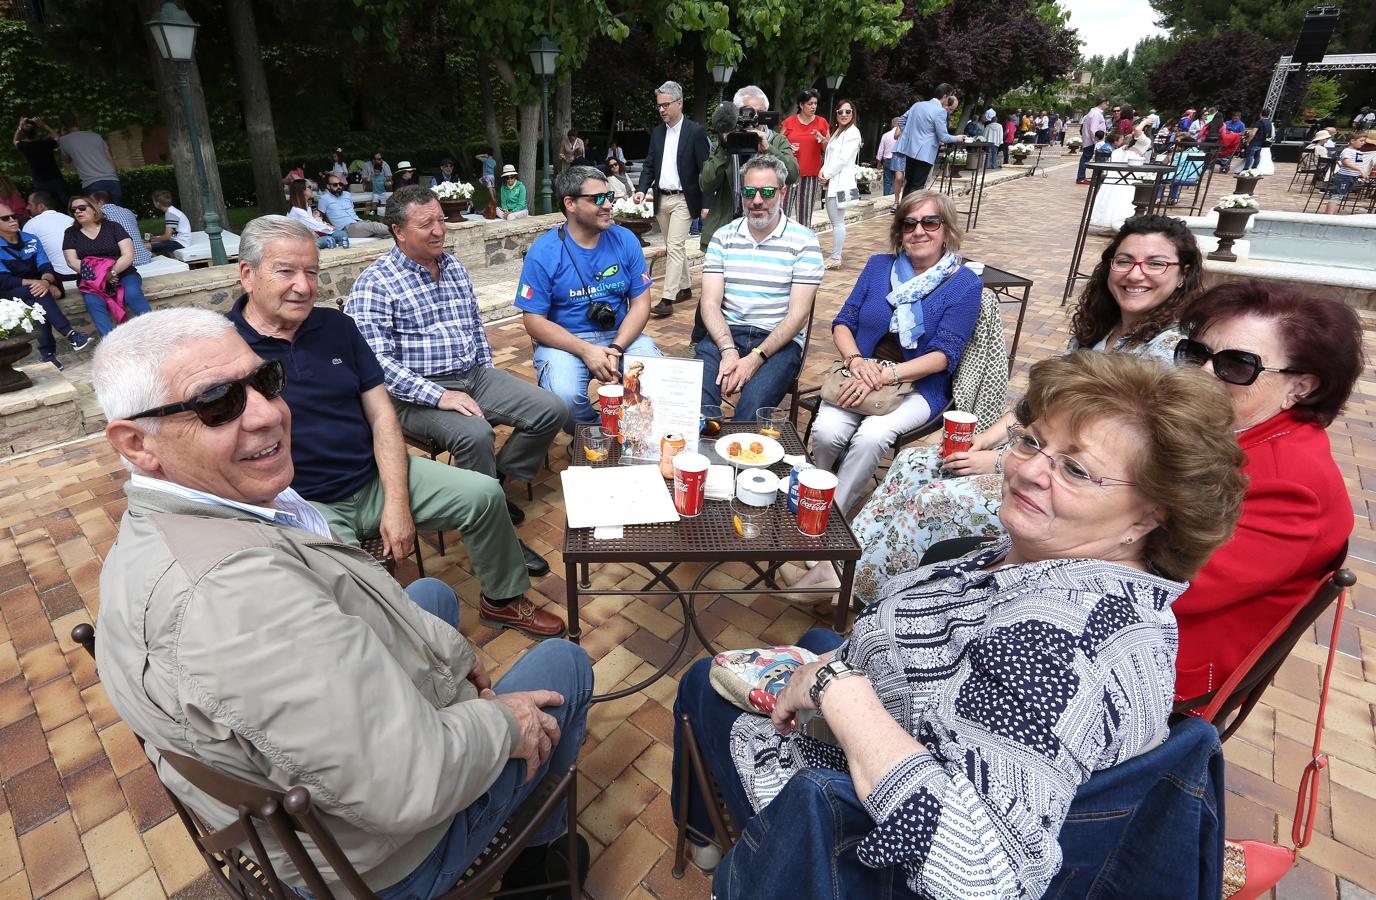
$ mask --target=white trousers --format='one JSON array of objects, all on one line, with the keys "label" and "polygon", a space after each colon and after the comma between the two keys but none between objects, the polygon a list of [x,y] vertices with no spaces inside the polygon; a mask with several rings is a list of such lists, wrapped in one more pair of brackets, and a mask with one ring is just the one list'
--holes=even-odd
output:
[{"label": "white trousers", "polygon": [[832,470],[837,460],[844,456],[838,476],[838,485],[834,500],[837,509],[846,514],[865,491],[882,457],[894,444],[899,435],[925,424],[933,416],[927,402],[920,394],[913,392],[907,396],[897,409],[885,415],[866,416],[823,402],[813,425],[812,454],[816,466]]}]

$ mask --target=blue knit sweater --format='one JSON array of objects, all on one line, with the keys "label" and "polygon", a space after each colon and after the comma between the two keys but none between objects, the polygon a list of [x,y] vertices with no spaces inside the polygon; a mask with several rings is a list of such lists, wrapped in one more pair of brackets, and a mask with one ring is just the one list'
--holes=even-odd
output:
[{"label": "blue knit sweater", "polygon": [[[916,387],[934,413],[944,407],[949,397],[950,379],[959,364],[964,348],[973,331],[980,307],[982,284],[978,276],[963,265],[935,290],[921,301],[924,331],[916,349],[903,348],[904,360],[911,360],[932,351],[942,351],[947,357],[947,368],[918,380]],[[842,324],[850,330],[862,355],[872,356],[880,340],[888,333],[893,310],[887,299],[890,289],[890,274],[895,257],[889,254],[879,254],[871,257],[856,283],[849,298],[833,321],[833,329]]]}]

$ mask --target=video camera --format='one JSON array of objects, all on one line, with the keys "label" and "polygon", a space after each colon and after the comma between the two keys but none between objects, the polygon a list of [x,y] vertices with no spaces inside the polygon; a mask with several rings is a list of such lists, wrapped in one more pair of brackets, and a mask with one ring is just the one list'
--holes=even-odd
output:
[{"label": "video camera", "polygon": [[761,125],[776,130],[780,122],[780,114],[774,111],[757,112],[753,107],[744,105],[737,108],[735,121],[731,127],[722,129],[726,137],[725,141],[727,152],[733,155],[747,155],[759,152],[759,138],[757,130]]}]

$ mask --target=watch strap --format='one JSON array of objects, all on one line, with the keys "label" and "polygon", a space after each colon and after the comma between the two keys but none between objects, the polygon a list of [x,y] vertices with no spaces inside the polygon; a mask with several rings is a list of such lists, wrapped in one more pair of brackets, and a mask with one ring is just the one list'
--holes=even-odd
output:
[{"label": "watch strap", "polygon": [[816,708],[820,710],[823,693],[830,684],[836,680],[854,675],[862,675],[861,671],[840,660],[834,659],[818,669],[814,682],[810,689],[809,694]]}]

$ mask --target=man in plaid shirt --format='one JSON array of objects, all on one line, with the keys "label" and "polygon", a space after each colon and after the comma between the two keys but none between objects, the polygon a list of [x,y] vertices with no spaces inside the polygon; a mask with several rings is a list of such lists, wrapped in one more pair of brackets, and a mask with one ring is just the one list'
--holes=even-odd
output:
[{"label": "man in plaid shirt", "polygon": [[[454,464],[494,477],[532,481],[567,413],[561,398],[494,367],[470,277],[458,259],[444,251],[445,227],[440,201],[428,187],[412,186],[396,190],[388,199],[385,218],[397,245],[369,266],[354,282],[346,308],[381,364],[387,389],[395,401],[403,428],[429,437],[449,449]],[[531,573],[544,574],[549,565],[522,543]],[[499,453],[495,452],[494,425],[510,425],[514,429]],[[525,514],[509,504],[513,520],[519,524]]]}]

